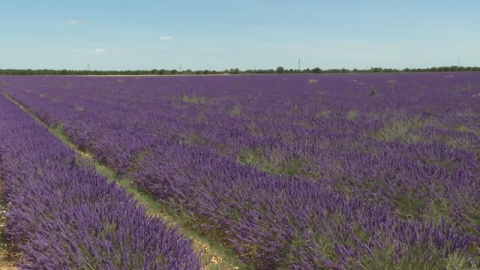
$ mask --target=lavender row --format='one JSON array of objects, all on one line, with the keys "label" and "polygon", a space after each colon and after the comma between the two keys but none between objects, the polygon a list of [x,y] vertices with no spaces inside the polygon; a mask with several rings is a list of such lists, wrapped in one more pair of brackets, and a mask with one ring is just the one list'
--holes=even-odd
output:
[{"label": "lavender row", "polygon": [[369,268],[382,265],[395,265],[403,263],[420,267],[440,267],[450,262],[456,255],[469,257],[467,250],[475,245],[476,238],[456,233],[454,229],[443,221],[438,226],[426,222],[402,221],[389,207],[370,203],[361,198],[350,198],[340,193],[331,191],[329,187],[304,179],[287,179],[257,171],[251,167],[243,166],[227,158],[218,155],[210,149],[201,147],[192,149],[175,143],[164,142],[159,144],[143,157],[143,161],[139,163],[135,178],[139,187],[152,193],[156,198],[192,215],[199,229],[230,243],[242,257],[251,261],[261,269],[289,268],[296,269],[317,269],[325,267],[340,268]]},{"label": "lavender row", "polygon": [[172,78],[53,78],[44,77],[13,80],[9,89],[13,95],[29,105],[51,126],[61,125],[66,133],[80,146],[93,152],[97,158],[124,173],[136,170],[134,163],[152,148],[159,139],[193,146],[200,145],[214,149],[220,154],[269,173],[314,179],[350,196],[360,196],[370,201],[393,207],[403,218],[439,222],[442,218],[453,223],[458,230],[478,235],[480,225],[476,205],[480,205],[480,164],[480,113],[477,94],[480,77],[472,72],[452,75],[436,74],[345,76],[316,76],[315,83],[309,83],[311,76],[263,76],[196,78],[192,77]]},{"label": "lavender row", "polygon": [[[316,77],[318,83],[308,83],[309,77],[259,77],[135,79],[38,78],[21,81],[10,80],[8,91],[35,111],[51,126],[60,125],[76,143],[94,153],[97,158],[123,172],[134,176],[139,187],[153,193],[157,198],[193,215],[201,228],[235,246],[239,254],[262,267],[276,267],[362,266],[385,262],[414,264],[416,259],[409,252],[416,252],[417,246],[430,247],[431,231],[464,239],[455,244],[461,255],[467,246],[478,245],[479,170],[478,165],[478,111],[475,85],[480,79],[474,74],[461,74],[459,78],[430,73],[422,75],[397,76],[394,81],[386,76],[356,77]],[[373,220],[366,238],[372,246],[360,247],[352,244],[350,228],[357,228],[363,217],[376,207],[380,221]],[[456,258],[455,251],[444,252],[435,246],[432,251],[426,263],[447,264]],[[335,201],[339,206],[340,223],[335,227],[342,237],[322,235],[329,231],[328,218],[336,209]],[[387,247],[401,255],[382,257],[378,255],[388,249],[380,244],[390,240],[399,244]],[[407,244],[401,228],[409,228],[420,241]],[[319,212],[304,218],[298,211],[304,204]],[[324,206],[317,199],[304,201],[298,198],[314,198],[319,193],[332,205]],[[380,236],[370,233],[383,226],[387,231]],[[353,209],[349,202],[358,203],[361,207]],[[361,227],[357,235],[369,230]]]},{"label": "lavender row", "polygon": [[146,216],[145,210],[132,197],[112,183],[108,183],[106,178],[97,174],[93,166],[87,164],[43,127],[15,105],[0,96],[0,162],[6,197],[10,204],[8,214],[8,235],[21,248],[23,255],[21,269],[200,269],[200,260],[193,250],[191,241],[184,239],[176,229],[169,228],[160,220]]}]

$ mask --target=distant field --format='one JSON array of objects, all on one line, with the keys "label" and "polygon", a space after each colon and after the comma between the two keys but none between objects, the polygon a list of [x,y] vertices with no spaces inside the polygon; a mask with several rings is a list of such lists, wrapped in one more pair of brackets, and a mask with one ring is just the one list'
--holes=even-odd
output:
[{"label": "distant field", "polygon": [[[0,76],[0,92],[22,105],[49,127],[64,135],[82,151],[90,153],[95,160],[134,182],[133,187],[188,218],[185,226],[230,251],[245,264],[244,268],[271,269],[473,269],[480,266],[480,73],[458,73],[298,75],[129,77],[29,76]],[[184,269],[198,268],[197,258],[186,245],[187,241],[173,233],[168,237],[179,240],[172,253],[179,259],[186,258],[189,264],[172,264]],[[0,140],[0,168],[5,162],[7,148]],[[18,193],[5,189],[6,198]],[[18,224],[11,223],[11,232],[16,232]],[[167,258],[171,254],[158,247]],[[56,230],[43,232],[55,236]],[[28,255],[31,250],[25,247],[22,251]],[[8,129],[0,117],[3,130]],[[21,166],[37,166],[32,162]]]}]

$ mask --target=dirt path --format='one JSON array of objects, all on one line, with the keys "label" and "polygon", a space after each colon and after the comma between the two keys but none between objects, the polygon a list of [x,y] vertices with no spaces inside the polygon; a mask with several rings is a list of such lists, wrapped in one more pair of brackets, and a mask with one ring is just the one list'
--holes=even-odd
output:
[{"label": "dirt path", "polygon": [[[18,269],[16,266],[21,258],[21,254],[12,244],[7,238],[6,232],[5,232],[7,221],[5,214],[6,214],[8,204],[4,197],[3,188],[3,182],[0,182],[0,270],[11,270]],[[1,178],[1,170],[0,172],[0,180]]]}]

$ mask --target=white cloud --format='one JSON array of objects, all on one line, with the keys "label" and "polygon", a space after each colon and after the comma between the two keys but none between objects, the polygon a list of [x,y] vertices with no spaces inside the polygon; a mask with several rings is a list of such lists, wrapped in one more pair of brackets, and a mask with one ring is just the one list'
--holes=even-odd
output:
[{"label": "white cloud", "polygon": [[157,38],[160,40],[166,41],[170,40],[173,40],[174,38],[170,36],[161,36]]},{"label": "white cloud", "polygon": [[67,24],[83,24],[86,22],[82,20],[77,20],[73,19],[71,20],[66,21]]},{"label": "white cloud", "polygon": [[99,53],[105,53],[107,50],[106,49],[98,48],[94,50],[96,51],[94,52]]}]

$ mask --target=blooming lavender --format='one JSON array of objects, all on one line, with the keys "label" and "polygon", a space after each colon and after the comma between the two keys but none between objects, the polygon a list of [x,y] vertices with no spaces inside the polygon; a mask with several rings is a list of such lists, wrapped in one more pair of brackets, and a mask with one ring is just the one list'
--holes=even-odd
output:
[{"label": "blooming lavender", "polygon": [[79,157],[45,128],[11,102],[0,95],[0,163],[6,196],[9,203],[7,234],[21,249],[23,256],[21,263],[21,269],[200,269],[200,260],[193,250],[191,241],[184,239],[176,229],[169,228],[160,220],[147,216],[144,208],[122,189],[118,187],[96,172],[93,166],[88,165]]},{"label": "blooming lavender", "polygon": [[475,96],[479,91],[480,77],[477,73],[456,73],[452,75],[423,73],[417,74],[331,75],[129,78],[35,77],[1,77],[8,85],[4,90],[35,113],[51,127],[61,128],[77,145],[93,154],[96,159],[133,178],[136,187],[152,194],[156,199],[192,216],[192,225],[213,239],[232,247],[240,257],[261,269],[285,268],[298,269],[339,268],[368,269],[390,265],[400,265],[421,269],[462,265],[467,268],[479,263],[480,201],[480,107]]}]

